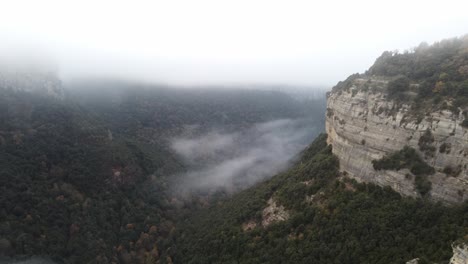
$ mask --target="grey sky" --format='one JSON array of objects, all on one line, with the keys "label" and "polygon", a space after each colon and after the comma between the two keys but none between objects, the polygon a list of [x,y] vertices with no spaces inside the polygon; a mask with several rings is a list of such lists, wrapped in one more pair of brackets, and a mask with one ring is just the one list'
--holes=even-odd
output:
[{"label": "grey sky", "polygon": [[64,77],[97,76],[108,76],[178,84],[255,83],[269,84],[332,85],[353,73],[365,71],[384,50],[406,49],[416,46],[423,41],[430,43],[445,38],[458,36],[468,33],[468,2],[455,0],[433,1],[408,0],[376,1],[365,0],[347,1],[243,0],[228,1],[216,0],[182,1],[178,0],[164,1],[97,1],[83,0],[79,1],[49,0],[39,1],[9,0],[0,2],[0,47],[3,53],[22,53],[26,51],[52,57]]}]

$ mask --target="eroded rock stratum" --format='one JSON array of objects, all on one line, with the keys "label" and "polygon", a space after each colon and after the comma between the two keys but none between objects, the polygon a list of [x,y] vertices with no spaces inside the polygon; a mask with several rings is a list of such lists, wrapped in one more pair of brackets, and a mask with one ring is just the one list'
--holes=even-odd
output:
[{"label": "eroded rock stratum", "polygon": [[[460,109],[459,114],[448,110],[439,110],[432,112],[427,112],[422,116],[413,115],[410,102],[406,104],[389,99],[385,90],[389,80],[383,78],[371,77],[363,77],[354,79],[349,89],[335,90],[328,95],[327,106],[326,129],[328,136],[327,142],[333,146],[333,152],[340,159],[340,170],[345,171],[351,177],[359,181],[370,182],[383,186],[389,186],[403,195],[415,197],[419,195],[414,185],[414,177],[408,169],[394,170],[382,170],[378,171],[373,168],[372,160],[380,159],[385,156],[401,149],[406,145],[416,149],[425,162],[436,169],[436,173],[427,177],[432,184],[430,195],[431,199],[452,204],[463,202],[468,199],[468,129],[460,125],[464,119],[463,111],[467,109]],[[420,137],[429,131],[434,140],[428,143],[433,150],[429,153],[420,149]]]}]

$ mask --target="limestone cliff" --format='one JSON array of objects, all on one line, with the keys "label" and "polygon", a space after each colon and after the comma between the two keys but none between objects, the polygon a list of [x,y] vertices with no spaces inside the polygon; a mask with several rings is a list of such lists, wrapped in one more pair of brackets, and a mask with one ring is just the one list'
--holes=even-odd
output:
[{"label": "limestone cliff", "polygon": [[[389,186],[404,195],[416,197],[420,194],[415,190],[414,177],[408,169],[394,170],[382,170],[378,171],[373,168],[372,160],[376,160],[401,149],[405,146],[410,146],[417,150],[426,163],[435,168],[436,172],[428,177],[433,186],[430,192],[431,199],[451,203],[458,203],[468,199],[468,129],[460,125],[464,119],[464,109],[460,109],[459,114],[449,110],[439,110],[432,112],[426,112],[424,116],[413,116],[410,102],[402,103],[388,98],[387,88],[390,78],[363,75],[350,81],[347,89],[334,90],[328,95],[327,104],[326,129],[328,136],[328,143],[332,145],[334,154],[339,157],[341,170],[347,172],[349,176],[359,181],[371,182],[383,186]],[[433,138],[431,145],[433,151],[429,155],[421,150],[420,138],[426,131],[430,132]],[[405,96],[416,96],[408,92]]]}]

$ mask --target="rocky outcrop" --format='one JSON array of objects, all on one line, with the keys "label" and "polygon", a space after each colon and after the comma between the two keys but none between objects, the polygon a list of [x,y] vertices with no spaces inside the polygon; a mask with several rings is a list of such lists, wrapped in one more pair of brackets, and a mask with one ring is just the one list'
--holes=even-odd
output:
[{"label": "rocky outcrop", "polygon": [[288,219],[289,219],[289,214],[282,205],[278,205],[276,201],[272,198],[270,198],[267,203],[267,207],[263,209],[262,216],[262,227],[266,227],[274,223],[284,221]]},{"label": "rocky outcrop", "polygon": [[419,262],[419,258],[414,258],[416,259],[413,259],[409,261],[406,262],[406,264],[418,264]]},{"label": "rocky outcrop", "polygon": [[450,264],[467,264],[468,262],[468,246],[466,245],[459,245],[453,247],[453,253],[454,253],[450,261]]},{"label": "rocky outcrop", "polygon": [[249,231],[255,229],[257,226],[257,222],[255,220],[252,220],[248,221],[242,224],[242,227],[243,231]]},{"label": "rocky outcrop", "polygon": [[262,211],[262,217],[260,222],[259,219],[251,219],[243,223],[242,224],[242,231],[247,232],[253,230],[258,227],[266,228],[272,224],[288,220],[290,216],[289,212],[285,208],[285,207],[281,205],[272,197],[268,199],[266,207]]},{"label": "rocky outcrop", "polygon": [[[452,245],[453,253],[452,257],[450,260],[449,264],[468,264],[468,246],[463,244],[461,244],[456,246]],[[419,258],[416,258],[406,262],[406,264],[418,264],[419,262]]]},{"label": "rocky outcrop", "polygon": [[[415,148],[428,164],[436,169],[436,173],[428,177],[432,184],[430,198],[448,203],[459,203],[468,199],[468,130],[460,125],[463,120],[463,115],[446,110],[428,113],[424,116],[413,116],[410,105],[400,104],[388,99],[385,91],[387,83],[385,79],[373,77],[355,79],[350,88],[331,92],[328,96],[327,103],[326,130],[328,134],[327,142],[333,146],[333,152],[340,159],[340,169],[359,181],[370,182],[383,186],[389,186],[403,195],[415,197],[419,195],[414,186],[414,176],[406,168],[398,171],[390,170],[377,171],[373,168],[372,160],[380,159],[386,155],[402,149],[406,145]],[[434,141],[429,143],[432,149],[431,154],[420,150],[420,137],[426,133],[430,133]]]}]

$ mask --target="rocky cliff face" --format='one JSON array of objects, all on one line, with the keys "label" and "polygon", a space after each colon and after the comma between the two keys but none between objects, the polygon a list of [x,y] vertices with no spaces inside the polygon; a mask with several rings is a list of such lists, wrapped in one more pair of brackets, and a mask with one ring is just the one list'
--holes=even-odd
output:
[{"label": "rocky cliff face", "polygon": [[460,246],[453,247],[453,253],[454,253],[451,259],[450,260],[450,264],[464,264],[468,263],[468,246],[466,245],[458,245]]},{"label": "rocky cliff face", "polygon": [[[363,77],[353,80],[350,88],[331,92],[328,96],[327,105],[326,130],[328,134],[328,143],[332,145],[334,154],[339,157],[341,170],[347,172],[349,176],[359,181],[371,182],[383,186],[389,186],[403,195],[416,197],[420,194],[415,190],[414,177],[407,169],[397,170],[383,170],[377,171],[373,168],[372,160],[380,159],[389,154],[400,150],[405,146],[413,147],[428,164],[436,169],[436,173],[428,177],[433,186],[430,192],[431,199],[451,203],[459,203],[468,199],[468,129],[460,125],[464,118],[461,111],[457,114],[447,110],[426,113],[425,116],[416,117],[411,114],[411,106],[406,104],[399,104],[393,100],[389,100],[385,91],[388,81],[383,78],[369,77]],[[430,143],[433,150],[429,155],[420,150],[420,137],[429,130],[434,140]],[[407,96],[413,96],[409,92]]]}]

